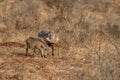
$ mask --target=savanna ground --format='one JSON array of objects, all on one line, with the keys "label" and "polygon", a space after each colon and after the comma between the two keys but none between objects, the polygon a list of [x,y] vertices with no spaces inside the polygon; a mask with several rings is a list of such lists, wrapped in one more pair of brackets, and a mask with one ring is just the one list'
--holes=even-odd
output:
[{"label": "savanna ground", "polygon": [[[0,80],[119,80],[120,78],[120,0],[0,0]],[[42,58],[39,56],[25,56],[25,47],[26,49],[25,40],[30,36],[37,37],[37,34],[42,30],[52,30],[57,31],[60,39],[60,56],[49,56],[46,58]]]}]

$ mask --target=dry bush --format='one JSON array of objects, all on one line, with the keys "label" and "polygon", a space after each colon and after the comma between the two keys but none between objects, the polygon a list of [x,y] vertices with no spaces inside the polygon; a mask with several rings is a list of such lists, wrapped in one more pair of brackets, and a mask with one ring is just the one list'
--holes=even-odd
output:
[{"label": "dry bush", "polygon": [[[119,59],[119,41],[120,37],[118,37],[119,33],[118,34],[119,30],[120,29],[113,30],[115,29],[110,29],[114,31],[110,31],[110,33],[107,33],[103,31],[97,30],[93,30],[89,29],[87,30],[82,30],[78,32],[76,31],[74,34],[76,35],[72,35],[74,36],[74,39],[68,39],[72,45],[71,44],[72,48],[69,49],[70,54],[68,54],[75,57],[76,54],[79,54],[79,57],[76,58],[81,58],[82,54],[79,53],[81,53],[79,49],[83,48],[83,50],[84,48],[87,52],[88,50],[87,55],[84,50],[84,58],[85,60],[83,61],[87,64],[91,64],[91,67],[88,68],[91,70],[90,68],[94,69],[92,71],[95,72],[94,78],[93,79],[93,76],[91,80],[94,79],[98,79],[99,78],[101,80],[105,79],[105,80],[109,79],[114,80],[114,79],[118,78],[119,74],[119,73],[115,68],[119,69],[118,68],[118,67],[114,61],[116,61],[116,59]],[[78,33],[78,37],[76,34],[75,33]],[[115,75],[116,72],[117,77]],[[106,29],[108,30],[111,28]],[[109,65],[110,60],[111,62]],[[76,44],[73,43],[76,42]],[[92,74],[92,73],[91,71],[91,76]],[[97,70],[96,72],[94,71]],[[115,36],[112,36],[113,35]],[[82,48],[79,48],[80,47]],[[73,50],[70,50],[71,49]],[[105,73],[107,74],[104,74]],[[108,76],[110,77],[107,77]],[[90,80],[90,77],[89,78]]]},{"label": "dry bush", "polygon": [[0,0],[0,2],[3,2],[5,0]]},{"label": "dry bush", "polygon": [[[73,67],[74,66],[80,68],[80,70],[74,72],[76,73],[73,75],[79,77],[74,79],[78,80],[80,79],[87,80],[118,80],[119,78],[119,62],[120,56],[119,58],[120,52],[120,28],[119,19],[114,20],[114,18],[118,17],[119,15],[119,5],[118,0],[113,1],[111,0],[101,0],[68,0],[11,0],[4,0],[6,1],[0,3],[0,35],[0,41],[3,42],[10,42],[8,41],[24,43],[25,40],[30,36],[38,37],[37,36],[38,32],[42,30],[51,30],[58,31],[60,39],[61,44],[60,48],[60,53],[65,57],[70,57],[69,60],[75,58],[75,62],[69,64],[66,59],[66,63]],[[14,52],[15,53],[20,52],[20,50],[9,49],[6,53],[10,53]],[[58,74],[58,76],[62,74],[63,78],[65,72],[63,72]],[[16,75],[11,76],[14,78],[19,75],[16,74]],[[61,59],[61,65],[63,65],[62,63],[64,59]],[[1,25],[2,23],[4,26],[3,28]],[[118,24],[113,24],[113,23],[117,23]],[[66,69],[66,64],[65,67],[64,69]],[[66,78],[71,79],[71,75],[70,78]],[[75,64],[73,63],[78,62]]]}]

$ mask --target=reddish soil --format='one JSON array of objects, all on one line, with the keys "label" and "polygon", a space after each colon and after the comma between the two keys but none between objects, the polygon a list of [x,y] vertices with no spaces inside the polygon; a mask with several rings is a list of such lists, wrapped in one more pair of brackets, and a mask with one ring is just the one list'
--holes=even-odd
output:
[{"label": "reddish soil", "polygon": [[26,46],[24,44],[16,42],[3,42],[5,43],[0,43],[0,46],[4,46],[11,47],[17,47],[24,48]]}]

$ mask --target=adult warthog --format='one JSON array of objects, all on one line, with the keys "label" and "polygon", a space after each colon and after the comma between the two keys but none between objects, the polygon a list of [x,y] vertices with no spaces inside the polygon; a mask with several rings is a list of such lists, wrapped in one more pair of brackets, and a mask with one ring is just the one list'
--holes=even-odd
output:
[{"label": "adult warthog", "polygon": [[42,38],[40,37],[42,37],[46,39],[46,42],[49,47],[51,47],[52,51],[52,54],[53,56],[57,54],[59,55],[59,40],[60,40],[57,33],[53,31],[42,31],[38,33],[38,37]]},{"label": "adult warthog", "polygon": [[29,37],[26,41],[27,48],[26,49],[26,54],[28,57],[29,53],[28,54],[29,50],[30,49],[32,49],[36,54],[36,49],[38,49],[41,54],[41,57],[47,57],[47,48],[48,46],[46,42],[45,43],[45,38],[39,38]]}]

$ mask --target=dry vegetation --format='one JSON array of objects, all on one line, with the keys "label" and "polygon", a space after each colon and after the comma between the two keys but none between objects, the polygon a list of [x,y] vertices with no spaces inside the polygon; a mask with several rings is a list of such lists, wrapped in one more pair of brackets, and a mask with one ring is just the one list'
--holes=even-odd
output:
[{"label": "dry vegetation", "polygon": [[[119,80],[120,78],[120,0],[0,0],[0,80]],[[39,56],[31,57],[33,56],[27,57],[25,55],[25,41],[28,37],[32,36],[37,37],[37,33],[42,30],[51,30],[58,31],[61,42],[60,52],[60,56],[54,57],[48,56],[50,57],[44,59]]]}]

